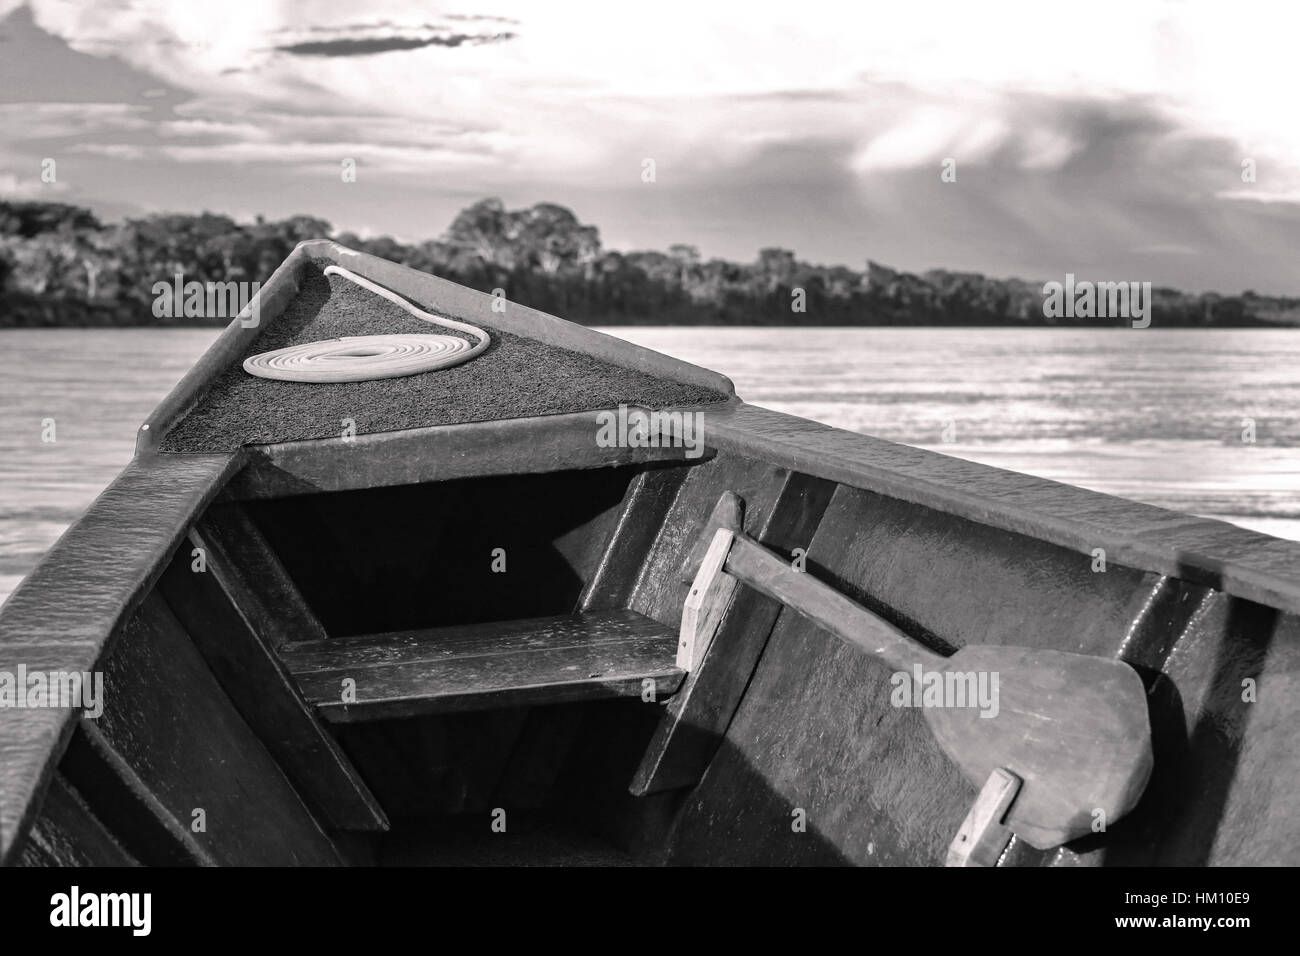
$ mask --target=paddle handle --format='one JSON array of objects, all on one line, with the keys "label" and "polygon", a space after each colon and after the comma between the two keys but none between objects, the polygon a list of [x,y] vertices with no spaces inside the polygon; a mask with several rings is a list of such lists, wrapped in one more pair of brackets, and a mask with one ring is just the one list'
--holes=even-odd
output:
[{"label": "paddle handle", "polygon": [[725,572],[766,595],[790,607],[843,640],[877,657],[893,667],[910,672],[915,663],[930,669],[943,668],[946,658],[927,649],[879,617],[806,572],[795,570],[790,563],[742,534],[735,534],[724,567]]}]

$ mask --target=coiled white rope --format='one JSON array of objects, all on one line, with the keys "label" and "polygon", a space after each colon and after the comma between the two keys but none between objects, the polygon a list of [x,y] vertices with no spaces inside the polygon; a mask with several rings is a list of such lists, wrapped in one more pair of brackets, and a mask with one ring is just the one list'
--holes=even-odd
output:
[{"label": "coiled white rope", "polygon": [[475,326],[432,315],[419,309],[397,294],[343,268],[332,265],[323,270],[325,275],[336,274],[392,302],[419,319],[471,335],[478,341],[473,343],[457,336],[428,333],[350,336],[292,346],[251,356],[244,361],[243,369],[253,376],[290,381],[322,383],[353,382],[406,376],[451,367],[468,361],[484,351],[491,342],[488,334]]}]

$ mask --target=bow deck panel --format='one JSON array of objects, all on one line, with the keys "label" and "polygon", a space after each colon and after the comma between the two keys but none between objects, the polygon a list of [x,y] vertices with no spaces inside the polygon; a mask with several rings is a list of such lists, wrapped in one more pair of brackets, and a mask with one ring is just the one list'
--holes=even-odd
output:
[{"label": "bow deck panel", "polygon": [[[166,452],[209,452],[230,450],[241,446],[337,437],[344,431],[344,420],[354,422],[354,434],[370,434],[433,426],[592,411],[623,405],[659,408],[717,403],[729,397],[718,390],[663,378],[481,323],[493,340],[487,350],[470,362],[447,369],[399,378],[347,383],[307,384],[252,377],[243,371],[242,362],[247,356],[293,345],[348,336],[395,333],[464,334],[428,324],[337,275],[325,276],[316,266],[305,267],[298,292],[281,316],[274,317],[212,384],[202,401],[165,436],[159,450]],[[436,301],[416,303],[434,314],[443,314]]]}]

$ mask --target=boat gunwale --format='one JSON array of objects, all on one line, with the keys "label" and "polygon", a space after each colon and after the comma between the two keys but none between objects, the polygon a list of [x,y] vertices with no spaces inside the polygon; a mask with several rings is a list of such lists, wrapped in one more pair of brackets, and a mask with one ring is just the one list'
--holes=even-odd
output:
[{"label": "boat gunwale", "polygon": [[[19,635],[13,642],[0,638],[0,670],[23,664],[53,671],[84,673],[100,669],[111,639],[149,595],[183,541],[193,521],[212,502],[245,461],[243,451],[232,453],[182,456],[138,455],[67,529],[0,607],[0,635]],[[43,707],[32,711],[0,709],[0,867],[13,861],[36,817],[47,788],[81,714],[77,708]],[[61,581],[81,583],[77,601],[54,602],[37,592]],[[99,580],[85,584],[88,568],[98,569]],[[137,507],[123,515],[121,500],[124,496]]]}]

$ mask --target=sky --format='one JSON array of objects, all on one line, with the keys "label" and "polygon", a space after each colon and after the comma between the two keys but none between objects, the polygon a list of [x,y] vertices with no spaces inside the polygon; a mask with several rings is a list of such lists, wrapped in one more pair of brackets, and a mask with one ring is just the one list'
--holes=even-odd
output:
[{"label": "sky", "polygon": [[[457,211],[488,195],[514,208],[556,201],[599,228],[605,247],[626,250],[693,244],[705,255],[752,262],[761,246],[792,248],[802,260],[862,268],[868,259],[911,271],[944,268],[1026,278],[1144,281],[1196,291],[1300,294],[1296,239],[1300,236],[1299,5],[1275,2],[883,3],[662,0],[640,4],[481,0],[477,3],[196,0],[0,0],[0,197],[86,204],[108,219],[164,211],[320,216],[342,230],[416,240],[439,237]],[[345,159],[356,160],[355,183],[340,174]],[[46,159],[55,159],[55,182],[41,181]]]}]

